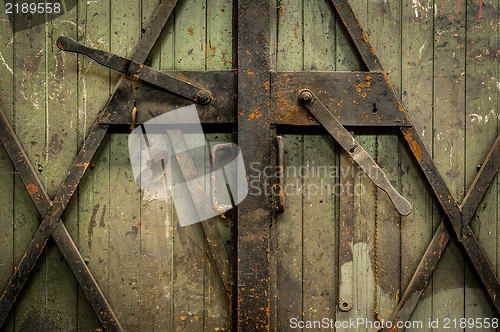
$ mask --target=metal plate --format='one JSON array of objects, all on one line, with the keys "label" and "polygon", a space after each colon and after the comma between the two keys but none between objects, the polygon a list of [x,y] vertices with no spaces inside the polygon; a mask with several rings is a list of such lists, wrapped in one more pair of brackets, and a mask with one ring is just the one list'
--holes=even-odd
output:
[{"label": "metal plate", "polygon": [[385,74],[377,72],[273,72],[271,84],[273,100],[273,121],[278,124],[301,125],[309,125],[318,124],[313,117],[301,104],[297,99],[299,91],[306,88],[312,90],[325,105],[344,126],[407,126],[411,125],[393,89]]},{"label": "metal plate", "polygon": [[[136,81],[126,78],[115,93],[110,103],[118,106],[111,109],[102,119],[101,124],[130,124],[132,107],[137,106],[136,124],[140,124],[166,112],[185,106],[193,104],[193,102],[177,95],[157,88],[149,84]],[[197,105],[200,119],[202,123],[231,123],[236,122],[237,94],[237,77],[233,71],[166,71],[165,73],[209,90],[214,98],[208,105]]]}]

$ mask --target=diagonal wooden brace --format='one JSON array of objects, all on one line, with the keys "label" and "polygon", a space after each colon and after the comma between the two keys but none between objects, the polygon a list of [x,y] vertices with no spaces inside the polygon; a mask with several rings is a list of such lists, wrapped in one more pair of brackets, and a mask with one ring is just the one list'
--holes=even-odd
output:
[{"label": "diagonal wooden brace", "polygon": [[2,109],[0,107],[0,139],[4,146],[40,215],[44,217],[4,292],[0,298],[0,326],[4,322],[8,314],[47,243],[48,239],[53,236],[68,264],[95,310],[104,327],[109,331],[123,331],[112,310],[84,261],[60,218],[71,198],[93,155],[89,150],[95,151],[107,130],[107,126],[97,126],[99,130],[92,133],[77,158],[73,167],[60,190],[53,201],[50,200],[15,134]]},{"label": "diagonal wooden brace", "polygon": [[[409,320],[433,273],[449,241],[450,237],[448,230],[443,220],[440,224],[431,241],[404,294],[403,295],[399,304],[391,319],[393,322],[398,321],[405,321]],[[496,141],[491,149],[474,181],[468,191],[460,207],[462,220],[465,229],[467,227],[466,237],[470,229],[469,225],[475,212],[491,183],[497,174],[500,167],[500,136],[498,136]],[[489,286],[488,293],[493,292],[498,294],[498,286],[487,280]],[[466,244],[476,250],[479,248],[473,244]],[[393,331],[401,331],[404,329],[397,329]]]}]

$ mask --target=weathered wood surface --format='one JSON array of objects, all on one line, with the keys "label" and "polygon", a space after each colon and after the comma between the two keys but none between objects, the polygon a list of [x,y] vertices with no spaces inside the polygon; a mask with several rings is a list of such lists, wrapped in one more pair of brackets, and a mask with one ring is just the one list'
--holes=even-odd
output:
[{"label": "weathered wood surface", "polygon": [[[370,180],[355,167],[355,207],[353,308],[348,313],[338,310],[338,195],[327,192],[338,184],[338,177],[321,167],[338,167],[339,149],[330,136],[319,128],[277,128],[285,140],[285,185],[288,189],[285,212],[273,221],[274,264],[272,320],[279,331],[292,330],[289,319],[314,320],[326,318],[340,321],[361,318],[375,321],[374,310],[385,320],[390,318],[443,215],[409,150],[396,133],[356,129],[356,138],[381,166],[398,189],[413,205],[412,215],[399,217],[384,194],[374,188]],[[126,330],[143,331],[230,331],[230,305],[199,227],[180,229],[172,202],[166,193],[140,189],[134,182],[128,158],[126,130],[107,135],[62,219]],[[350,0],[355,11],[441,173],[456,199],[461,201],[500,130],[499,86],[499,0],[440,1]],[[130,57],[159,0],[84,1],[64,15],[42,25],[13,34],[5,14],[0,11],[0,103],[10,119],[30,159],[51,196],[55,194],[97,116],[120,76],[82,56],[59,51],[54,44],[62,33],[90,46]],[[339,71],[364,69],[329,0],[272,0],[269,8],[273,13],[273,69]],[[151,55],[151,66],[164,70],[205,70],[233,68],[232,0],[181,0]],[[10,332],[38,329],[73,331],[97,331],[102,327],[52,240],[48,245],[2,330]],[[427,323],[429,319],[496,317],[495,310],[463,251],[452,239],[411,319]],[[41,220],[2,147],[0,150],[0,287],[4,287]],[[471,224],[492,265],[499,271],[499,249],[500,179],[495,179]],[[216,221],[224,240],[231,240],[230,213]],[[209,141],[232,141],[231,133],[206,135]],[[208,169],[203,155],[195,157],[196,167]]]}]

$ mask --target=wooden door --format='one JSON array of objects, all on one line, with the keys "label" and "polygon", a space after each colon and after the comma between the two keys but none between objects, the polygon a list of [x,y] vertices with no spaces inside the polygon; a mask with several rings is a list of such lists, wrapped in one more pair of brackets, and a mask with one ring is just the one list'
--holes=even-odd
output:
[{"label": "wooden door", "polygon": [[[132,173],[127,140],[130,124],[111,126],[61,218],[124,331],[256,331],[375,330],[378,321],[390,322],[435,233],[446,216],[413,151],[396,128],[347,127],[387,175],[394,187],[411,202],[414,211],[406,217],[398,214],[388,198],[343,151],[332,136],[302,107],[298,118],[277,101],[291,86],[274,87],[273,74],[287,72],[362,72],[368,69],[330,0],[273,0],[269,1],[179,0],[145,65],[163,71],[233,71],[237,77],[234,109],[223,110],[234,115],[230,120],[202,119],[207,142],[238,142],[245,160],[250,194],[238,209],[213,218],[232,266],[230,287],[226,290],[209,244],[200,224],[180,228],[172,199],[166,192],[139,188]],[[455,201],[462,202],[499,133],[499,1],[350,1],[351,6],[424,144]],[[112,95],[121,75],[84,56],[62,51],[55,46],[58,36],[67,35],[85,45],[131,58],[160,1],[152,0],[66,2],[63,15],[26,30],[14,31],[4,10],[0,15],[0,104],[50,198],[56,195],[98,116]],[[54,240],[50,239],[0,330],[5,331],[100,331],[104,328]],[[451,239],[406,325],[408,331],[445,329],[495,331],[500,316],[469,258],[447,223]],[[6,287],[42,219],[3,146],[0,153],[0,287]],[[470,224],[497,276],[499,179],[495,177]],[[279,163],[276,136],[283,137],[284,210],[278,214]],[[210,166],[204,154],[192,154],[198,172],[210,173]],[[350,268],[343,271],[345,260],[341,246],[352,237]],[[349,205],[354,224],[347,235],[343,218]],[[339,298],[348,291],[351,308],[342,308]],[[300,107],[294,99],[289,109]]]}]

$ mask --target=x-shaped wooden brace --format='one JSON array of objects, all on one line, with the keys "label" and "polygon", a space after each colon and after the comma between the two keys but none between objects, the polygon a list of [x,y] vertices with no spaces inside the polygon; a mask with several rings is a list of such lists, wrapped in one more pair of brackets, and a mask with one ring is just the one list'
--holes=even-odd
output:
[{"label": "x-shaped wooden brace", "polygon": [[[439,172],[432,158],[415,127],[401,127],[401,132],[408,144],[427,180],[434,192],[445,214],[453,232],[467,254],[479,275],[498,312],[500,313],[500,283],[482,248],[469,225],[477,208],[496,174],[500,166],[500,135],[497,139],[481,168],[461,205],[457,203]],[[439,226],[429,246],[400,302],[398,307],[392,318],[393,321],[403,321],[409,319],[421,296],[449,240],[448,230],[443,220]],[[340,17],[347,29],[364,62],[370,71],[384,71],[365,33],[347,1],[332,0]]]},{"label": "x-shaped wooden brace", "polygon": [[[428,152],[424,149],[420,153],[420,148],[423,144],[414,140],[415,131],[409,131],[404,135],[417,159],[443,208],[447,218],[450,223],[457,238],[464,248],[475,267],[498,312],[500,299],[496,296],[499,292],[499,285],[498,280],[487,260],[476,238],[469,225],[476,210],[496,175],[500,166],[500,135],[497,139],[486,158],[461,204],[456,203],[438,172]],[[391,319],[393,321],[405,321],[409,320],[433,273],[447,245],[450,238],[449,232],[443,220],[440,224],[432,239],[397,308]],[[393,330],[401,332],[404,328]],[[422,157],[419,161],[418,156]]]}]

